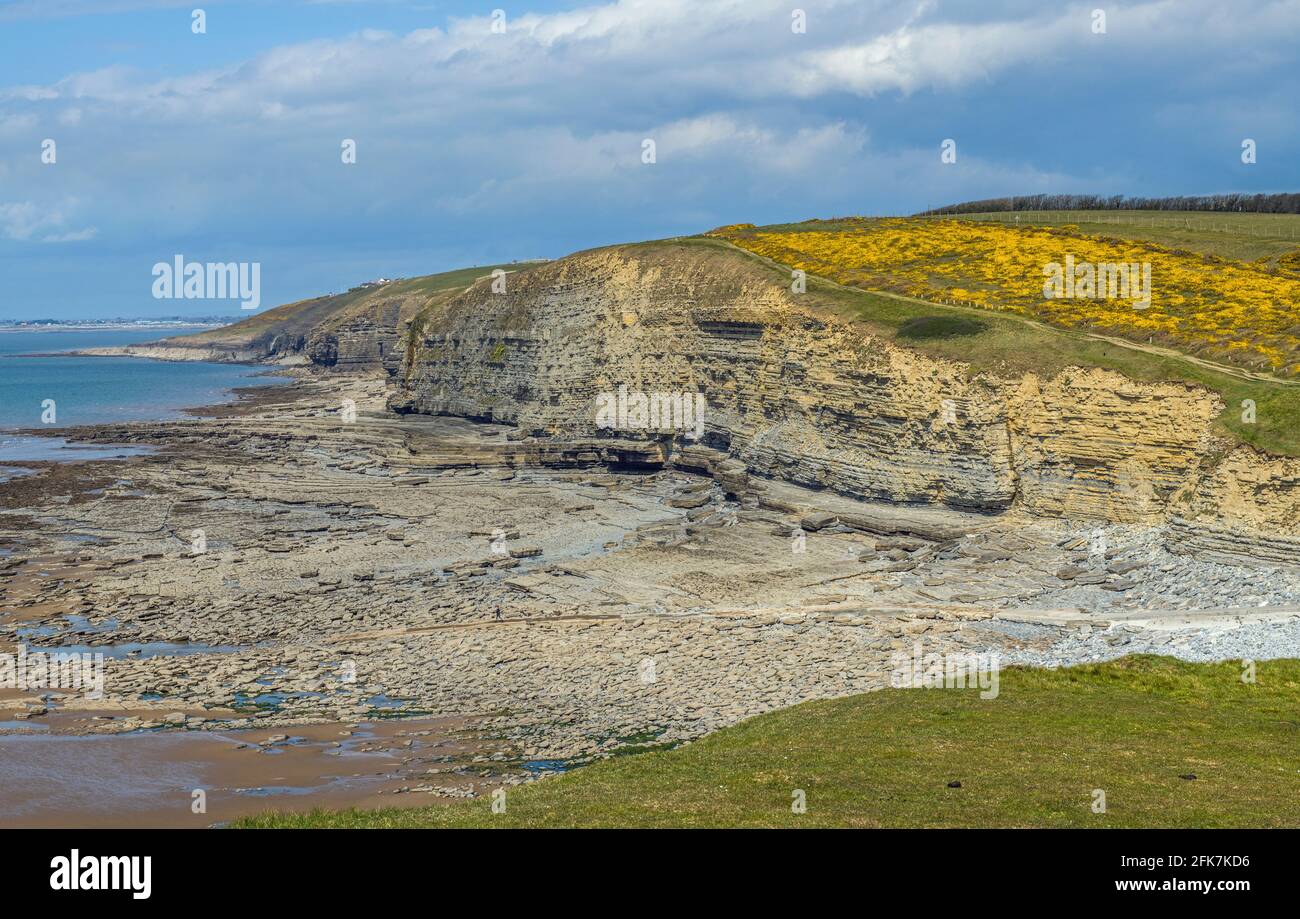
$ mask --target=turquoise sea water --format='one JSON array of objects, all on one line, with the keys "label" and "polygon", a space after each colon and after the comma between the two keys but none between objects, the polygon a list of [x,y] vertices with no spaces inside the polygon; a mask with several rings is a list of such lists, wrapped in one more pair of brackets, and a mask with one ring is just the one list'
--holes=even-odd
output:
[{"label": "turquoise sea water", "polygon": [[[64,427],[120,421],[159,420],[181,416],[183,409],[229,400],[232,388],[279,382],[279,378],[258,376],[264,369],[249,366],[196,362],[166,362],[127,357],[51,356],[55,353],[144,342],[183,331],[136,330],[0,332],[0,460],[58,458],[50,454],[63,451],[62,441],[13,435],[15,429]],[[53,424],[43,422],[43,402],[54,399],[55,419]]]}]

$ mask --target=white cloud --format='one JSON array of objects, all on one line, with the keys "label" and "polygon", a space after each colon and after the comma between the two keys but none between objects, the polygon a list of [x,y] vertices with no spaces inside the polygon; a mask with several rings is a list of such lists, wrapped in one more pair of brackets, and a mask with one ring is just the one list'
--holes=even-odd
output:
[{"label": "white cloud", "polygon": [[17,202],[0,202],[0,236],[11,240],[22,241],[37,239],[42,242],[55,243],[82,241],[93,238],[98,231],[93,227],[76,230],[66,230],[67,217],[60,211],[47,208],[30,201]]},{"label": "white cloud", "polygon": [[1107,42],[1152,52],[1174,48],[1191,55],[1223,43],[1225,30],[1235,42],[1275,46],[1300,35],[1300,0],[1279,0],[1225,14],[1210,0],[1161,1],[1112,10],[1108,35],[1090,34],[1090,3],[1000,19],[994,6],[983,21],[945,18],[946,7],[925,2],[807,0],[808,34],[791,33],[789,0],[622,0],[573,11],[511,17],[505,34],[492,34],[489,16],[452,20],[447,30],[427,29],[400,36],[368,29],[344,39],[306,42],[275,48],[239,65],[155,81],[123,67],[75,74],[49,86],[14,87],[0,92],[0,98],[39,100],[71,99],[121,110],[136,116],[184,120],[196,117],[244,117],[264,111],[310,113],[327,101],[360,112],[374,105],[390,113],[411,105],[433,103],[450,115],[508,109],[522,98],[541,102],[542,112],[584,99],[600,108],[621,100],[645,106],[662,97],[710,95],[720,100],[803,98],[838,92],[870,97],[882,93],[951,89],[987,79],[1033,61],[1089,52]]},{"label": "white cloud", "polygon": [[62,243],[87,241],[95,238],[98,234],[97,228],[90,227],[85,229],[63,233],[57,233],[47,234],[40,239],[45,243]]}]

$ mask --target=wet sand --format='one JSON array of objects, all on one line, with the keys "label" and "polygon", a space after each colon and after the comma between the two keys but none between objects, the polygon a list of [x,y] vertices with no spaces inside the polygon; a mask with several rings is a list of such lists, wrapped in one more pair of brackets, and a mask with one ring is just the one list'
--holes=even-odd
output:
[{"label": "wet sand", "polygon": [[[465,722],[458,719],[415,719],[355,724],[312,724],[281,733],[265,730],[218,732],[159,732],[87,736],[46,731],[4,735],[0,743],[0,825],[21,828],[203,828],[268,810],[301,811],[319,808],[423,806],[461,794],[481,793],[495,784],[449,761],[466,759],[476,748],[460,734]],[[196,790],[205,793],[204,811],[196,813]]]},{"label": "wet sand", "polygon": [[[502,783],[466,718],[398,718],[382,721],[307,723],[290,729],[218,730],[135,730],[124,733],[100,733],[132,711],[129,705],[105,703],[103,708],[60,692],[0,688],[0,826],[19,828],[202,828],[270,810],[303,811],[315,808],[410,807],[479,794]],[[0,615],[30,651],[103,651],[107,658],[175,656],[190,652],[184,643],[98,644],[113,641],[111,627],[89,623],[90,604],[66,597],[43,601],[40,594],[50,583],[75,583],[77,595],[111,568],[95,561],[96,539],[86,539],[84,554],[30,553],[14,515],[0,541],[0,562],[15,556],[26,558],[21,572],[0,574]],[[166,464],[150,448],[69,444],[63,436],[42,438],[33,433],[29,441],[50,443],[49,454],[13,461],[0,491],[0,508],[17,511],[55,499],[68,508],[96,501],[113,485],[140,475],[142,464]],[[280,387],[240,388],[235,402],[186,410],[195,417],[230,418],[285,400]],[[55,631],[41,622],[73,620],[86,644],[49,643]],[[168,706],[191,718],[234,719],[239,713],[215,707]],[[16,653],[19,641],[0,639],[0,653]],[[196,653],[224,653],[235,648],[196,646]],[[76,438],[78,428],[59,432]]]}]

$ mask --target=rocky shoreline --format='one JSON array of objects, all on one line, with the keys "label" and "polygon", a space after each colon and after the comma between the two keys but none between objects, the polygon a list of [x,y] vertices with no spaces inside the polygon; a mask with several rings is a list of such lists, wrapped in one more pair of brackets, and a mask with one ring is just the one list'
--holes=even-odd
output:
[{"label": "rocky shoreline", "polygon": [[[261,351],[246,348],[213,346],[184,346],[177,344],[150,344],[100,347],[65,353],[79,356],[134,357],[171,362],[260,363],[265,356]],[[276,362],[287,366],[302,365],[309,362],[304,358],[288,357]]]},{"label": "rocky shoreline", "polygon": [[1211,641],[1178,636],[1224,636],[1224,655],[1299,656],[1300,584],[1293,568],[1233,565],[1173,552],[1161,528],[860,502],[781,482],[756,482],[717,451],[691,447],[668,458],[646,441],[563,441],[460,418],[392,413],[384,380],[302,370],[289,385],[250,390],[238,404],[213,407],[194,419],[59,431],[79,441],[151,447],[147,456],[73,464],[41,464],[0,486],[0,653],[24,647],[100,651],[107,655],[105,697],[0,690],[0,734],[38,730],[75,734],[260,731],[288,742],[309,724],[347,730],[395,719],[455,719],[455,737],[471,752],[436,764],[412,753],[392,767],[389,788],[411,799],[463,796],[610,755],[687,741],[745,718],[810,699],[864,692],[887,686],[897,653],[997,653],[1006,660],[1053,666],[1091,660],[1109,651],[1204,654]]}]

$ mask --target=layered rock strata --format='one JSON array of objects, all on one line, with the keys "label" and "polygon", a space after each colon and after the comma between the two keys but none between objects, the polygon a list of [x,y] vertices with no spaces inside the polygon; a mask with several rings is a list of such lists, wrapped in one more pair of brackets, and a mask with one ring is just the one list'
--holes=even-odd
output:
[{"label": "layered rock strata", "polygon": [[[695,245],[658,244],[583,252],[514,276],[503,293],[484,280],[421,316],[407,341],[398,392],[389,402],[397,411],[454,415],[517,424],[523,433],[542,438],[640,437],[661,442],[670,455],[685,456],[684,447],[708,446],[730,461],[710,463],[709,472],[734,479],[728,491],[745,494],[741,476],[800,485],[853,498],[988,514],[1022,511],[1030,515],[1151,524],[1169,522],[1192,550],[1295,563],[1300,559],[1300,498],[1295,463],[1241,448],[1218,463],[1212,423],[1223,407],[1215,392],[1179,383],[1140,383],[1108,370],[1071,368],[1045,380],[1033,374],[1006,380],[896,345],[806,305],[761,266]],[[707,405],[698,442],[692,430],[641,430],[633,412],[610,423],[599,415],[621,389],[648,396],[702,392]]]}]

